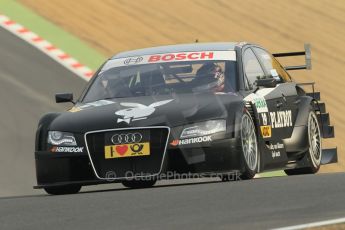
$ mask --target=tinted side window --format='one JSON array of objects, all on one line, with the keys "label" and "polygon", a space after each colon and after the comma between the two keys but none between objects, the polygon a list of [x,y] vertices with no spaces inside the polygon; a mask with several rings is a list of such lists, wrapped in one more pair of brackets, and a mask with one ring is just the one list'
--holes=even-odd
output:
[{"label": "tinted side window", "polygon": [[262,78],[265,76],[264,72],[261,67],[261,66],[254,53],[251,49],[248,49],[244,52],[243,59],[244,72],[249,82],[250,87],[251,89],[257,79]]},{"label": "tinted side window", "polygon": [[282,82],[291,81],[291,79],[289,75],[276,59],[270,54],[264,50],[259,48],[254,48],[254,49],[265,69],[268,72],[269,76],[269,77],[273,77],[277,80],[278,80]]}]

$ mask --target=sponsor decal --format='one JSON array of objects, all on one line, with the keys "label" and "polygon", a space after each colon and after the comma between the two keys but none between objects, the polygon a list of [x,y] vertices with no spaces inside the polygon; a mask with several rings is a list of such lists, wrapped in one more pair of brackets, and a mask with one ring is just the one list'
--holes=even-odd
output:
[{"label": "sponsor decal", "polygon": [[114,104],[115,102],[107,100],[100,100],[98,101],[97,101],[85,104],[80,106],[76,106],[69,110],[69,112],[78,112],[83,110],[89,108],[97,107],[105,105]]},{"label": "sponsor decal", "polygon": [[173,53],[157,54],[145,55],[137,57],[117,58],[108,61],[103,67],[99,74],[101,74],[111,68],[132,65],[137,65],[155,63],[175,62],[188,61],[212,60],[229,60],[236,61],[236,51],[200,51],[198,52],[187,52]]},{"label": "sponsor decal", "polygon": [[122,117],[123,118],[118,118],[117,123],[124,122],[128,124],[133,121],[147,119],[147,117],[154,113],[157,107],[164,105],[174,100],[175,99],[171,99],[169,100],[165,100],[156,102],[151,104],[147,106],[142,104],[136,103],[121,103],[120,102],[121,106],[128,107],[130,108],[128,108],[117,111],[115,114]]},{"label": "sponsor decal", "polygon": [[65,153],[82,153],[84,149],[84,147],[63,147],[55,146],[51,148],[50,151],[56,153],[54,152]]},{"label": "sponsor decal", "polygon": [[260,126],[262,136],[264,137],[262,138],[270,138],[272,134],[271,127],[272,126]]},{"label": "sponsor decal", "polygon": [[267,114],[265,113],[261,113],[262,121],[262,123],[265,127],[268,123],[267,122]]},{"label": "sponsor decal", "polygon": [[279,143],[273,144],[272,143],[269,145],[269,149],[272,150],[283,149],[284,148],[284,144],[277,142]]},{"label": "sponsor decal", "polygon": [[272,151],[272,158],[280,157],[281,155],[280,151]]},{"label": "sponsor decal", "polygon": [[252,93],[243,99],[246,101],[248,101],[250,102],[255,106],[258,113],[261,113],[268,112],[268,109],[266,101],[264,97],[262,96],[257,95],[257,94]]},{"label": "sponsor decal", "polygon": [[80,108],[95,107],[101,106],[105,105],[114,104],[115,102],[107,100],[99,100],[97,101],[88,103],[84,105],[80,106]]},{"label": "sponsor decal", "polygon": [[258,98],[254,98],[253,101],[252,101],[256,108],[258,113],[268,112],[267,104],[265,99],[262,97],[256,97]]},{"label": "sponsor decal", "polygon": [[225,132],[226,130],[226,121],[224,120],[210,120],[202,123],[198,123],[191,127],[186,127],[182,132],[180,138],[183,139],[187,138],[196,137],[205,136],[213,134],[220,132]]},{"label": "sponsor decal", "polygon": [[150,143],[148,142],[144,142],[140,143],[124,144],[117,145],[113,145],[105,146],[105,159],[121,158],[126,157],[146,156],[150,155]]},{"label": "sponsor decal", "polygon": [[283,149],[284,148],[284,144],[278,142],[278,143],[267,145],[268,149],[270,149],[271,150],[272,158],[280,157],[281,155],[280,149]]},{"label": "sponsor decal", "polygon": [[270,112],[271,121],[272,125],[272,128],[276,128],[291,127],[292,125],[292,115],[291,110],[286,110],[284,111]]},{"label": "sponsor decal", "polygon": [[128,65],[137,64],[143,61],[143,57],[139,56],[140,57],[134,57],[128,58],[124,60],[124,65]]},{"label": "sponsor decal", "polygon": [[203,136],[212,134],[215,132],[212,130],[202,130],[197,126],[193,126],[195,127],[189,127],[184,129],[182,133],[180,138],[186,138],[190,137]]},{"label": "sponsor decal", "polygon": [[173,61],[192,60],[202,60],[207,59],[205,60],[213,59],[214,55],[214,52],[193,52],[189,53],[174,53],[158,55],[153,55],[149,57],[148,62],[151,63],[157,62],[162,60],[163,61]]},{"label": "sponsor decal", "polygon": [[173,140],[170,144],[171,146],[186,145],[198,143],[210,142],[212,141],[212,137],[210,136],[204,136],[202,137],[198,137],[185,139],[179,140]]},{"label": "sponsor decal", "polygon": [[124,134],[116,134],[111,137],[111,142],[116,145],[119,144],[133,143],[137,143],[141,141],[143,137],[142,134],[138,133],[128,133]]}]

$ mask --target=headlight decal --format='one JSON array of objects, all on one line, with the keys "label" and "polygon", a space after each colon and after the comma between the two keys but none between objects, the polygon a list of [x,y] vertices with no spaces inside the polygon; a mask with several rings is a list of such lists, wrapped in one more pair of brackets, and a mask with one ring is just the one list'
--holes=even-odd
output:
[{"label": "headlight decal", "polygon": [[49,131],[48,134],[48,138],[47,142],[52,145],[57,146],[77,146],[76,140],[73,134],[71,133],[55,131]]},{"label": "headlight decal", "polygon": [[184,127],[183,131],[182,131],[179,139],[175,139],[170,142],[170,145],[175,147],[178,146],[195,144],[206,143],[211,143],[213,139],[212,135],[226,131],[226,120],[210,120],[208,121],[202,122],[184,126]]},{"label": "headlight decal", "polygon": [[226,130],[226,120],[211,120],[206,122],[198,123],[189,126],[185,126],[185,127],[180,136],[180,139],[182,139],[194,137],[198,137],[210,135],[221,132],[225,132]]}]

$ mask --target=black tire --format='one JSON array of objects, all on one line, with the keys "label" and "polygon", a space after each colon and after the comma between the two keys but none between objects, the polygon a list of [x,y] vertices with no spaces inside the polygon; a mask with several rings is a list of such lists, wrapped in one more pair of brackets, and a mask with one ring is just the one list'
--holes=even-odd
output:
[{"label": "black tire", "polygon": [[[244,167],[244,171],[242,172],[241,173],[240,178],[243,180],[252,179],[258,171],[260,158],[258,143],[255,126],[252,118],[249,113],[244,113],[241,119],[241,131],[240,135],[241,141],[241,145],[242,159]],[[252,156],[248,156],[251,154],[248,151],[248,147],[250,148],[252,147],[254,152],[252,152]],[[249,138],[248,135],[250,135],[250,139],[251,140],[246,140]],[[251,132],[249,133],[246,132]]]},{"label": "black tire", "polygon": [[155,179],[148,179],[142,180],[138,179],[134,179],[132,180],[128,180],[122,181],[123,186],[127,187],[128,188],[134,189],[145,188],[153,187],[155,184],[157,180]]},{"label": "black tire", "polygon": [[64,186],[48,187],[43,189],[49,194],[52,195],[59,195],[74,194],[78,193],[80,191],[82,186],[78,185],[66,185],[68,186]]},{"label": "black tire", "polygon": [[[308,137],[309,148],[305,155],[307,163],[308,166],[306,167],[301,168],[291,169],[284,170],[287,175],[293,175],[310,174],[314,174],[318,172],[321,164],[322,152],[321,136],[321,132],[317,117],[313,109],[310,110],[308,117],[308,131],[307,133]],[[313,130],[313,124],[317,126],[315,131]],[[316,132],[313,134],[314,131]]]}]

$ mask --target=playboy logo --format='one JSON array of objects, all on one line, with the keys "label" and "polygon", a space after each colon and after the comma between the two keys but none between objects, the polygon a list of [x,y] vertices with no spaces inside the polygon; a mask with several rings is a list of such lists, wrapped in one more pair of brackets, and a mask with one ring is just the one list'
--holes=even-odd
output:
[{"label": "playboy logo", "polygon": [[153,114],[157,107],[161,106],[168,103],[172,101],[174,99],[169,99],[171,100],[165,100],[156,102],[151,104],[147,106],[142,104],[136,103],[127,103],[125,102],[120,104],[125,107],[131,107],[131,108],[120,110],[114,113],[117,115],[122,117],[123,118],[118,118],[117,123],[124,122],[128,123],[128,124],[132,121],[142,120],[145,119],[152,114]]}]

